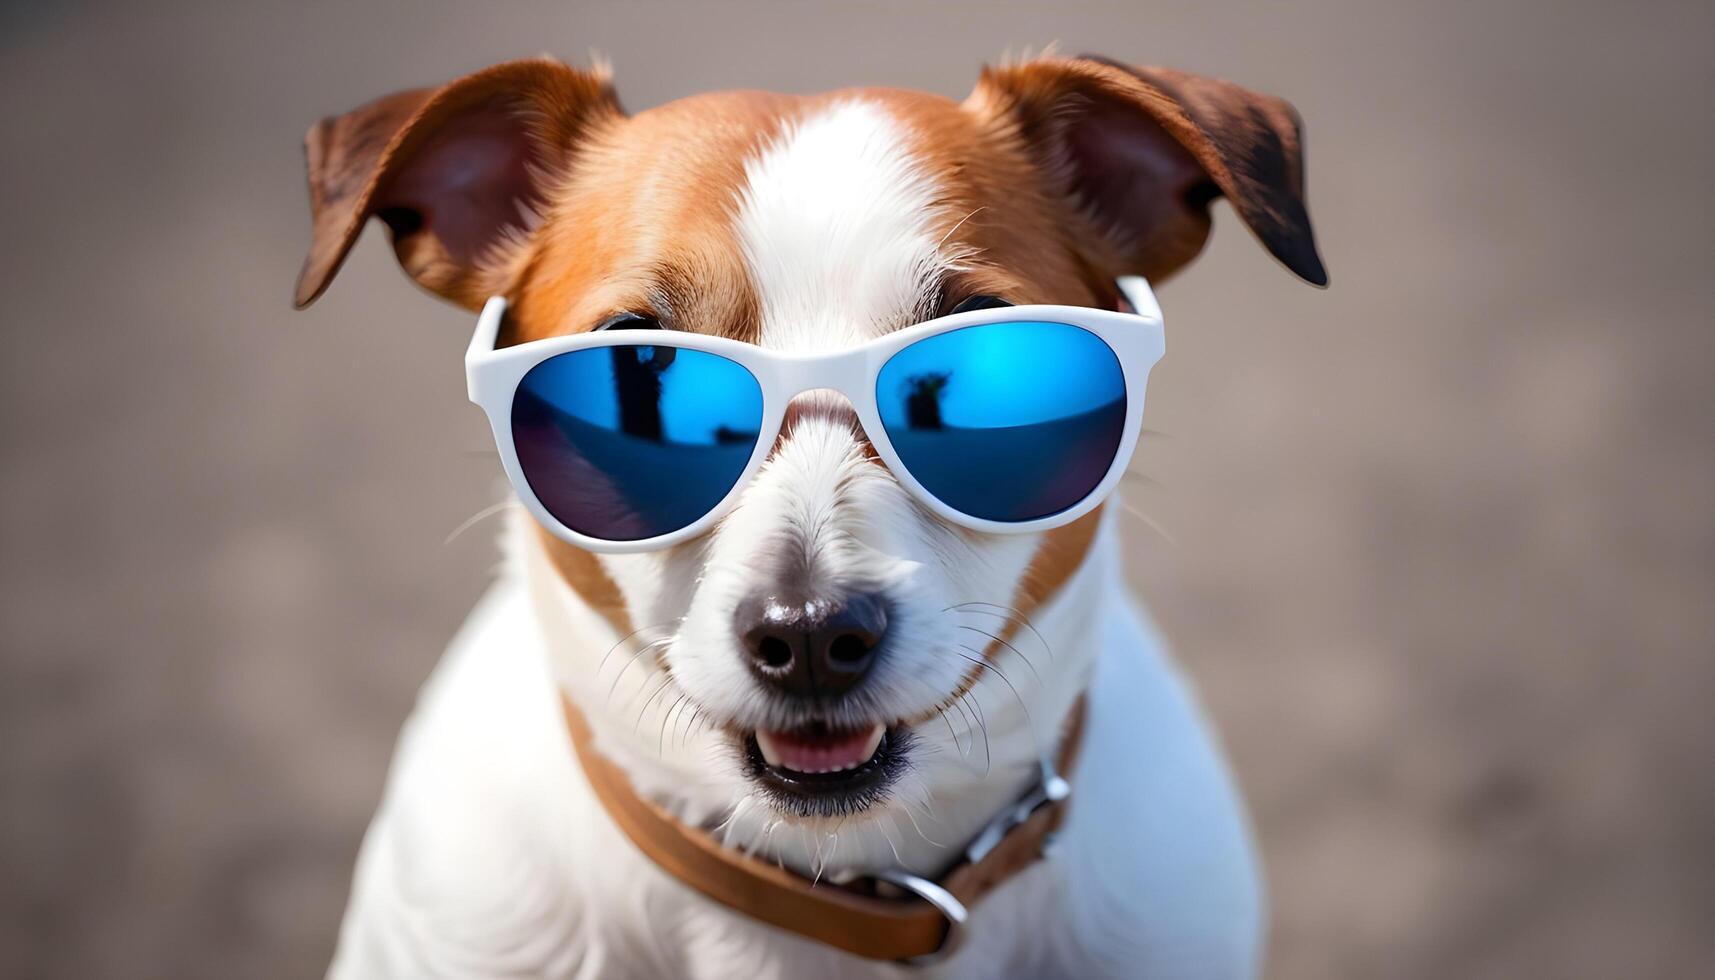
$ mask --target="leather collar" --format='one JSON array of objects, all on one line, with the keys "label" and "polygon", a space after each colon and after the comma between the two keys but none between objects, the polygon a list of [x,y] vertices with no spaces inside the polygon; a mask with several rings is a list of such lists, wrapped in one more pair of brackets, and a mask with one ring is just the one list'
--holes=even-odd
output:
[{"label": "leather collar", "polygon": [[686,825],[638,794],[620,769],[594,749],[588,723],[563,691],[561,699],[569,736],[587,780],[611,819],[646,856],[668,873],[708,897],[754,919],[867,959],[928,963],[951,953],[957,944],[968,908],[1040,858],[1066,813],[1070,786],[1058,773],[1071,771],[1082,740],[1085,700],[1081,696],[1069,713],[1055,763],[1043,759],[1041,780],[1019,800],[991,820],[954,866],[934,882],[897,870],[841,884],[808,878],[720,843],[708,832]]}]

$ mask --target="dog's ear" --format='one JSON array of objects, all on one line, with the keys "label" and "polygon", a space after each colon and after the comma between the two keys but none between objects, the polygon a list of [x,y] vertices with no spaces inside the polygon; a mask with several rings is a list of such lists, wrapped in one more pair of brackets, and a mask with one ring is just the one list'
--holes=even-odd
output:
[{"label": "dog's ear", "polygon": [[579,147],[606,124],[624,117],[606,71],[581,71],[546,58],[500,64],[439,87],[397,93],[311,127],[305,143],[314,237],[296,287],[295,304],[302,309],[324,292],[371,215],[385,222],[401,266],[422,286],[470,309],[486,300],[480,273],[499,247],[542,205],[545,183],[563,174]]},{"label": "dog's ear", "polygon": [[1263,245],[1294,273],[1318,287],[1328,284],[1305,208],[1300,119],[1291,104],[1223,81],[1169,69],[1132,67],[1092,55],[1076,58],[1044,57],[998,69],[986,68],[965,106],[1021,143],[1046,178],[1049,188],[1085,218],[1082,233],[1093,240],[1075,243],[1107,274],[1141,274],[1155,281],[1172,274],[1196,256],[1209,237],[1211,200],[1223,194]]}]

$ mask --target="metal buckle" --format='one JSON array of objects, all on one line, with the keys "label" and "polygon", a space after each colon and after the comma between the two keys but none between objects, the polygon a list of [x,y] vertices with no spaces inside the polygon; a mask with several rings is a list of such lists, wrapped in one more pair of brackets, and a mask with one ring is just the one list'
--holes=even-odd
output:
[{"label": "metal buckle", "polygon": [[991,851],[1015,828],[1025,822],[1042,807],[1068,799],[1071,791],[1069,783],[1058,774],[1050,760],[1044,757],[1039,760],[1040,776],[1038,783],[1013,805],[996,814],[966,849],[965,860],[975,864]]},{"label": "metal buckle", "polygon": [[934,882],[898,869],[888,869],[874,873],[874,879],[885,881],[917,896],[936,908],[947,922],[947,930],[939,947],[933,952],[899,961],[911,966],[929,966],[940,962],[953,955],[963,943],[968,912],[966,906],[948,891]]}]

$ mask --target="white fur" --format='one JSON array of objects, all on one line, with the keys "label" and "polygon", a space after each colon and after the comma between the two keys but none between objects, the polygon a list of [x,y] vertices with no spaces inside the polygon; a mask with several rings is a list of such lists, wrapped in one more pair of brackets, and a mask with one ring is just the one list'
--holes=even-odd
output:
[{"label": "white fur", "polygon": [[[757,925],[703,900],[647,862],[613,826],[578,774],[554,706],[556,683],[584,708],[602,751],[623,767],[640,791],[731,843],[815,876],[897,867],[936,876],[983,824],[1025,789],[1079,692],[1091,691],[1086,748],[1059,851],[983,901],[966,952],[925,976],[1138,976],[1239,978],[1257,969],[1262,900],[1240,807],[1219,754],[1178,678],[1124,598],[1113,519],[1106,520],[1088,559],[988,667],[972,667],[1006,614],[962,602],[1010,604],[1039,543],[1036,535],[983,536],[948,526],[922,509],[884,468],[865,459],[859,435],[834,403],[794,427],[724,521],[704,539],[663,552],[600,558],[641,634],[623,638],[565,584],[520,516],[514,521],[506,573],[455,643],[404,733],[386,799],[366,840],[336,962],[335,976],[823,977],[899,975],[910,971],[857,959]],[[912,150],[913,134],[877,104],[846,100],[788,126],[748,164],[734,219],[762,312],[762,344],[805,351],[848,345],[921,318],[940,274],[959,259],[939,249],[936,181]],[[883,804],[841,820],[793,818],[775,810],[741,772],[733,731],[763,727],[779,708],[743,666],[732,617],[745,597],[789,586],[835,596],[858,590],[884,593],[892,606],[884,656],[864,685],[866,720],[908,725],[916,739],[911,769]],[[949,709],[935,710],[975,671],[975,685]]]},{"label": "white fur", "polygon": [[740,244],[761,302],[761,345],[781,350],[808,351],[844,348],[920,319],[940,273],[957,259],[940,249],[936,182],[911,150],[911,133],[880,105],[860,100],[840,102],[789,127],[746,167],[746,188],[740,199],[737,226]]}]

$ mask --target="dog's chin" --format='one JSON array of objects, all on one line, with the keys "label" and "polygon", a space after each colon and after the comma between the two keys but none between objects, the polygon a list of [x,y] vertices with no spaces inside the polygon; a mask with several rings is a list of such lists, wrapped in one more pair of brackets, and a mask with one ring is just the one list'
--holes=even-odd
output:
[{"label": "dog's chin", "polygon": [[787,730],[756,729],[743,734],[738,741],[745,774],[771,806],[787,816],[803,818],[851,817],[884,806],[896,781],[909,767],[914,738],[907,726],[876,723],[861,727],[834,727],[823,721],[812,721]]}]

